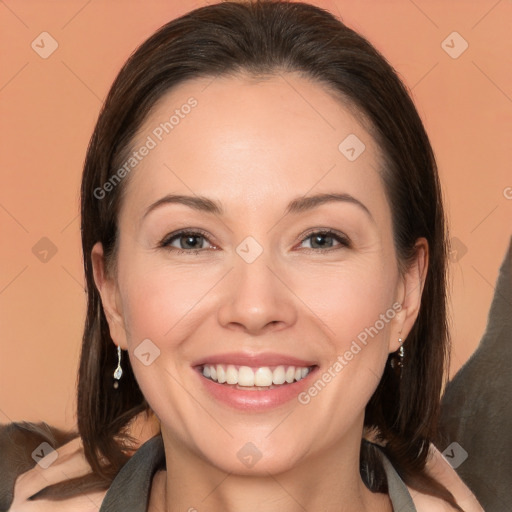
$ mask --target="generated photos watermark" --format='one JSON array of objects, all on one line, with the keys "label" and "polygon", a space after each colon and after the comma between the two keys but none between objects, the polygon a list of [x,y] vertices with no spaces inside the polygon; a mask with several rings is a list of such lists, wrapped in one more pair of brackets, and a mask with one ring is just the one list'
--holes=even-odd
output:
[{"label": "generated photos watermark", "polygon": [[95,188],[93,192],[94,197],[99,200],[103,199],[151,152],[168,134],[172,132],[189,113],[197,106],[198,102],[194,97],[190,97],[187,101],[174,111],[168,120],[162,122],[152,130],[151,134],[147,136],[146,140],[142,146],[132,152],[121,167],[100,187]]},{"label": "generated photos watermark", "polygon": [[402,308],[401,304],[395,302],[385,313],[380,314],[379,318],[373,325],[362,330],[352,342],[349,349],[345,351],[342,355],[338,355],[335,361],[318,378],[306,391],[299,393],[298,398],[299,403],[303,405],[309,404],[313,398],[319,394],[354,358],[367,345],[369,338],[374,338],[396,315]]}]

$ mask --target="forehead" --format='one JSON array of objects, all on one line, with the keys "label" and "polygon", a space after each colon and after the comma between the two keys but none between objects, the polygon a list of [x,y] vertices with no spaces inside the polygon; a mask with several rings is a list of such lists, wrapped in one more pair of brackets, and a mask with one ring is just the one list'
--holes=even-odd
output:
[{"label": "forehead", "polygon": [[277,195],[293,196],[336,189],[353,194],[373,195],[378,199],[383,193],[380,175],[380,150],[365,126],[364,118],[354,107],[343,103],[324,86],[295,74],[288,73],[260,79],[239,76],[198,78],[181,83],[159,99],[141,127],[132,144],[133,151],[145,145],[152,146],[130,175],[129,195],[144,201],[144,196],[153,198],[164,193],[183,193],[210,196],[228,204],[230,199],[244,201],[246,208],[262,206],[270,199],[275,202]]}]

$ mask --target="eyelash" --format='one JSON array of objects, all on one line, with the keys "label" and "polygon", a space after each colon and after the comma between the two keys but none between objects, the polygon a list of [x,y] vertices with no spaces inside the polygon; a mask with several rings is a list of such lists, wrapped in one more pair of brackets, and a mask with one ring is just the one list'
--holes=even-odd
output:
[{"label": "eyelash", "polygon": [[[192,249],[188,250],[175,248],[170,246],[170,243],[183,235],[194,236],[201,236],[206,240],[208,240],[207,233],[198,229],[193,231],[186,230],[182,230],[172,233],[161,240],[158,245],[158,248],[163,248],[178,254],[188,253],[189,254],[197,255],[201,252],[203,252],[207,249]],[[351,246],[350,240],[342,233],[332,230],[315,229],[306,233],[300,241],[301,243],[315,235],[330,236],[341,244],[337,248],[317,249],[311,248],[306,250],[306,252],[322,253],[331,252],[343,248],[350,248]]]}]

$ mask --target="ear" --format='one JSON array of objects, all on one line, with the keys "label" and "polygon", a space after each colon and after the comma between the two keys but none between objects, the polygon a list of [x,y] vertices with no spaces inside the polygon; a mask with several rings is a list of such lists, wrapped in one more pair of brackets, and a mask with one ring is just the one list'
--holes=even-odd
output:
[{"label": "ear", "polygon": [[106,270],[103,247],[101,242],[97,242],[94,246],[91,252],[91,260],[95,284],[101,297],[102,307],[108,323],[111,337],[117,345],[126,350],[127,346],[126,333],[122,311],[121,302],[116,280],[114,276],[109,276]]},{"label": "ear", "polygon": [[415,255],[413,260],[410,264],[398,287],[397,300],[401,307],[394,319],[394,326],[391,335],[389,347],[389,352],[394,352],[400,348],[399,338],[405,341],[413,327],[418,315],[420,308],[422,295],[428,268],[428,241],[424,238],[419,238],[415,245]]}]

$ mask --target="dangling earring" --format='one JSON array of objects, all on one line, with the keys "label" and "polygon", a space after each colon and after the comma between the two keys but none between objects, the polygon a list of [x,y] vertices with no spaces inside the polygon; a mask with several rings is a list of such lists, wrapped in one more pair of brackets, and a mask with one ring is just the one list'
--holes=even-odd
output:
[{"label": "dangling earring", "polygon": [[400,344],[400,349],[399,347],[398,353],[399,359],[397,365],[401,368],[403,368],[403,364],[404,352],[403,342],[402,338],[399,338],[398,340]]},{"label": "dangling earring", "polygon": [[397,373],[400,372],[400,379],[401,377],[401,371],[404,365],[403,363],[404,355],[403,339],[399,336],[398,340],[400,344],[400,347],[397,352],[397,356],[393,357],[390,361],[391,366]]},{"label": "dangling earring", "polygon": [[121,366],[121,347],[117,345],[117,349],[118,363],[113,375],[113,376],[115,380],[113,384],[114,389],[118,389],[119,385],[119,381],[122,376],[123,372]]}]

